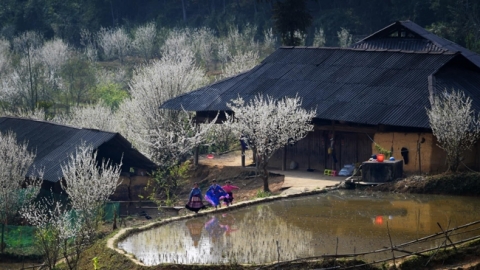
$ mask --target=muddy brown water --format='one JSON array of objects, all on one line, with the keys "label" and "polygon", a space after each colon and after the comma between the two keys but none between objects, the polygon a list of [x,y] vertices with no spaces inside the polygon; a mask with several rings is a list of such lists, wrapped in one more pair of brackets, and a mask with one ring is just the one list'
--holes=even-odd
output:
[{"label": "muddy brown water", "polygon": [[[176,222],[130,236],[118,244],[120,248],[134,255],[140,261],[147,265],[156,265],[164,263],[195,264],[244,263],[261,264],[327,254],[344,254],[365,252],[390,247],[390,235],[392,243],[396,245],[440,232],[437,222],[446,230],[475,221],[480,220],[480,198],[431,195],[368,193],[356,191],[334,191],[329,193],[289,199],[251,206],[241,209]],[[444,239],[440,239],[408,247],[411,251],[441,246]],[[378,260],[392,255],[388,253],[359,257],[368,261]],[[452,240],[463,239],[480,234],[477,230],[460,235],[452,235]]]}]

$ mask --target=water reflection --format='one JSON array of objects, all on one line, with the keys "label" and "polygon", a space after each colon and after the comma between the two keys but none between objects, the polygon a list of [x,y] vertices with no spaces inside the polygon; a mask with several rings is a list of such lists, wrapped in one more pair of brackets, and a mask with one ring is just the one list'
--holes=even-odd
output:
[{"label": "water reflection", "polygon": [[[119,247],[136,256],[139,260],[148,265],[156,265],[162,263],[227,263],[231,262],[246,263],[263,263],[326,254],[356,253],[378,249],[390,245],[387,228],[387,223],[393,243],[399,244],[438,232],[437,222],[450,228],[480,219],[480,200],[476,198],[416,195],[373,194],[340,191],[320,195],[291,199],[253,206],[244,209],[181,221],[133,235],[119,243]],[[439,243],[420,244],[415,248],[420,249],[441,245],[442,239]]]},{"label": "water reflection", "polygon": [[185,226],[187,227],[194,246],[197,247],[202,235],[202,232],[204,225],[200,220],[195,219],[191,219],[187,221],[186,220]]}]

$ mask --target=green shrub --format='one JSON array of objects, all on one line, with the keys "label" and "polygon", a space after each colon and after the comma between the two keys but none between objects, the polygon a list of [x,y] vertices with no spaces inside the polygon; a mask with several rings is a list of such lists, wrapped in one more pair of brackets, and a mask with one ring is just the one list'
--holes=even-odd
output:
[{"label": "green shrub", "polygon": [[256,196],[256,198],[264,198],[268,197],[272,195],[270,192],[266,192],[262,190],[258,190]]}]

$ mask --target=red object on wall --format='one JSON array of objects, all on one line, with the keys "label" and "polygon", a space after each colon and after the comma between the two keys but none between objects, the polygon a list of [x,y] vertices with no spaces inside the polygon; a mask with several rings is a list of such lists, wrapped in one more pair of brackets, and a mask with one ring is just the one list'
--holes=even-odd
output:
[{"label": "red object on wall", "polygon": [[376,216],[375,219],[375,224],[381,225],[382,223],[383,225],[383,216]]}]

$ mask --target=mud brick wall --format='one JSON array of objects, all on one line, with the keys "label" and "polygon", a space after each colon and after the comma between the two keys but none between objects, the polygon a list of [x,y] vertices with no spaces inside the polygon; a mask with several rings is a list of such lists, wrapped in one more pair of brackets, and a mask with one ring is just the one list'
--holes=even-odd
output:
[{"label": "mud brick wall", "polygon": [[[440,173],[446,171],[447,167],[445,163],[446,157],[445,151],[438,146],[438,142],[432,133],[409,133],[392,132],[388,133],[376,133],[373,140],[383,148],[389,150],[393,149],[393,157],[398,160],[402,159],[401,150],[404,147],[409,150],[409,164],[404,164],[403,169],[406,174],[423,173],[431,174]],[[477,143],[472,150],[465,153],[463,162],[470,168],[477,169],[479,162],[479,144]],[[372,153],[377,153],[374,143],[372,146]],[[461,165],[459,169],[464,170],[468,169],[465,166]]]}]

